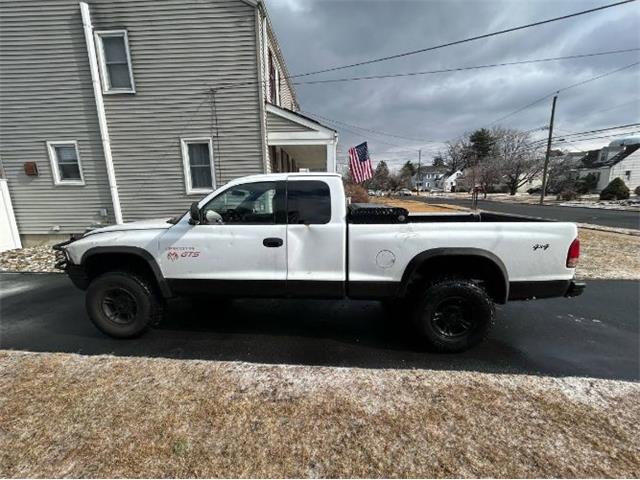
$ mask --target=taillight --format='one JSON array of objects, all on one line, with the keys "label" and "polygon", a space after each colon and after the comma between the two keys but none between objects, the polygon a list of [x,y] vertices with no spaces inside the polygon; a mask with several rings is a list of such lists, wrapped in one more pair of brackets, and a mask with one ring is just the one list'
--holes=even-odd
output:
[{"label": "taillight", "polygon": [[566,268],[576,268],[579,259],[580,253],[580,242],[577,237],[571,244],[568,251],[566,263]]}]

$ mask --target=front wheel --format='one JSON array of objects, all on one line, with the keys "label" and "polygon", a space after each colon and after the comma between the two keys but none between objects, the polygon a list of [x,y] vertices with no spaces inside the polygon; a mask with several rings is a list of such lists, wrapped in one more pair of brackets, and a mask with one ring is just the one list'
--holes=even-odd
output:
[{"label": "front wheel", "polygon": [[118,338],[130,338],[140,335],[153,324],[159,321],[162,314],[163,306],[150,282],[141,276],[128,272],[109,272],[101,275],[92,281],[86,293],[86,309],[91,320],[97,328],[108,335]]},{"label": "front wheel", "polygon": [[493,325],[495,316],[495,310],[493,302],[484,289],[470,280],[447,279],[431,283],[417,299],[412,312],[412,320],[418,331],[433,349],[440,352],[459,352],[469,349],[482,341],[487,335]]}]

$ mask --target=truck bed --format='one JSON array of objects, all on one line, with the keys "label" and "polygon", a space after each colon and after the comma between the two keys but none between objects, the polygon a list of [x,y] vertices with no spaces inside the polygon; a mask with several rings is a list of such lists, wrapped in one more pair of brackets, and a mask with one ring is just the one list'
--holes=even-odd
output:
[{"label": "truck bed", "polygon": [[550,222],[551,220],[514,215],[480,211],[476,212],[442,213],[429,213],[411,214],[405,208],[394,207],[378,204],[350,204],[348,211],[348,223],[357,224],[395,224],[418,223],[435,223],[486,222],[496,223],[511,222]]}]

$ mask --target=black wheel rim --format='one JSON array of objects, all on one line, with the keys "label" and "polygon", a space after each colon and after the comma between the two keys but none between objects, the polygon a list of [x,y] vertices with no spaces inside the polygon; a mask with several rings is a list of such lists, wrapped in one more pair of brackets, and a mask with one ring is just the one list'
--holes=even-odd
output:
[{"label": "black wheel rim", "polygon": [[449,297],[440,302],[435,308],[431,317],[431,323],[435,331],[444,338],[451,339],[462,337],[472,331],[474,324],[472,316],[472,310],[468,301],[461,297]]},{"label": "black wheel rim", "polygon": [[137,303],[134,296],[128,291],[123,288],[113,288],[106,291],[102,303],[102,308],[105,315],[110,321],[120,325],[126,325],[132,323],[135,319],[137,312]]}]

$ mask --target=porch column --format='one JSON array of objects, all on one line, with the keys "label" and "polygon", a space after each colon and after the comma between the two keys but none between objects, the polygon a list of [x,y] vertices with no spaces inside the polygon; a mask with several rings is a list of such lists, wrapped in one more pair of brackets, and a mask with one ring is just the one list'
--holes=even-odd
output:
[{"label": "porch column", "polygon": [[326,144],[326,171],[332,173],[336,173],[336,159],[337,141],[334,139]]}]

